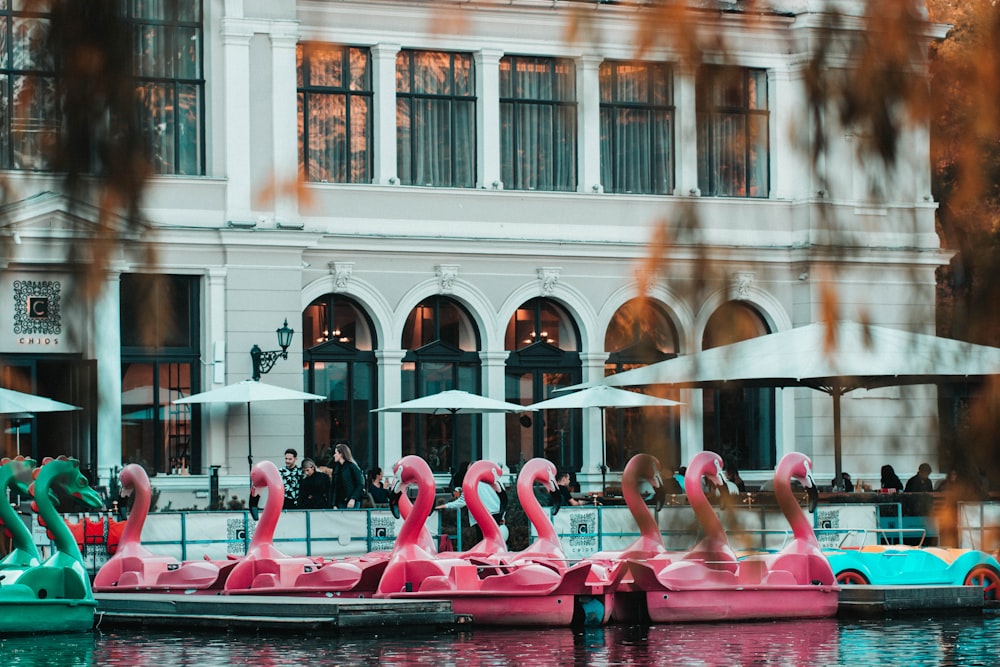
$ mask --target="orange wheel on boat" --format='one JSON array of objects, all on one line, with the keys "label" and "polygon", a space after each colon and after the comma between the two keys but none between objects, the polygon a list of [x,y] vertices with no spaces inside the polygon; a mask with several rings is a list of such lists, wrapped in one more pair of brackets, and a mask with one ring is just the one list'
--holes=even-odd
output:
[{"label": "orange wheel on boat", "polygon": [[973,568],[966,577],[964,583],[966,585],[979,586],[983,588],[985,600],[995,600],[1000,599],[1000,574],[993,568],[987,565],[980,565]]},{"label": "orange wheel on boat", "polygon": [[845,570],[838,573],[836,577],[837,584],[842,586],[851,585],[868,585],[870,582],[862,573],[855,570]]}]

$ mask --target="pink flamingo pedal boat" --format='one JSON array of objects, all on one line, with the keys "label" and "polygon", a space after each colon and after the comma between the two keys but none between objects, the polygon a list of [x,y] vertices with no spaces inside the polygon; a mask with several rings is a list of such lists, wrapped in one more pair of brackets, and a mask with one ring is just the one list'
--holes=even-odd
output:
[{"label": "pink flamingo pedal boat", "polygon": [[255,464],[251,471],[251,498],[259,498],[262,490],[267,490],[267,498],[247,554],[237,562],[225,582],[222,593],[228,595],[242,595],[279,594],[283,595],[364,597],[372,594],[386,563],[384,558],[368,560],[363,558],[338,560],[324,563],[322,559],[288,556],[273,545],[274,532],[281,513],[284,499],[284,486],[278,469],[272,461],[262,461]]},{"label": "pink flamingo pedal boat", "polygon": [[93,591],[98,592],[218,592],[235,562],[191,561],[181,562],[171,556],[157,555],[141,544],[141,534],[151,505],[151,486],[145,470],[138,464],[128,464],[120,471],[121,494],[125,496],[134,495],[133,505],[120,539],[116,552],[99,570],[93,579]]},{"label": "pink flamingo pedal boat", "polygon": [[623,575],[627,570],[627,563],[622,560],[609,563],[594,562],[588,559],[571,565],[550,518],[540,504],[533,488],[535,483],[539,483],[552,494],[556,491],[556,466],[545,458],[534,458],[525,463],[517,478],[517,495],[522,508],[538,535],[537,539],[522,551],[508,553],[503,561],[507,564],[541,563],[562,572],[572,581],[577,581],[579,577],[572,571],[587,568],[587,575],[582,587],[574,591],[575,607],[583,613],[585,624],[603,624],[609,621],[612,613],[615,592]]},{"label": "pink flamingo pedal boat", "polygon": [[[666,550],[658,524],[640,491],[640,486],[645,482],[659,493],[662,488],[661,466],[658,459],[648,454],[640,453],[630,458],[623,471],[621,484],[623,497],[640,534],[633,542],[618,550],[607,550],[595,553],[582,561],[591,563],[595,572],[606,572],[609,583],[607,590],[610,598],[605,605],[615,620],[621,622],[636,622],[643,617],[642,604],[637,604],[637,598],[642,598],[645,592],[637,588],[630,572],[629,562],[636,561],[644,563],[655,572],[670,564],[678,554]],[[592,583],[598,577],[591,575]]]},{"label": "pink flamingo pedal boat", "polygon": [[[406,456],[396,464],[397,490],[416,483],[418,492],[414,506],[398,535],[395,548],[380,583],[377,597],[413,599],[448,599],[456,614],[471,616],[473,624],[515,626],[567,626],[573,624],[576,592],[586,589],[590,566],[559,568],[540,552],[519,563],[509,564],[503,560],[509,555],[496,523],[478,496],[479,481],[499,479],[500,470],[496,465],[484,460],[471,465],[462,486],[468,508],[484,532],[484,540],[457,559],[451,554],[432,555],[418,543],[419,532],[433,508],[435,490],[433,477],[425,461],[415,456]],[[549,551],[548,556],[559,555]]]},{"label": "pink flamingo pedal boat", "polygon": [[683,557],[658,572],[641,563],[631,562],[630,568],[637,586],[646,591],[648,617],[653,623],[670,622],[830,617],[837,612],[839,587],[808,520],[799,506],[791,486],[793,478],[806,488],[815,490],[809,457],[793,452],[783,457],[776,468],[774,486],[776,500],[793,530],[793,540],[778,553],[736,559],[723,530],[701,487],[701,477],[706,477],[717,486],[723,486],[721,458],[711,452],[701,452],[693,459],[685,478],[686,490],[706,537]]}]

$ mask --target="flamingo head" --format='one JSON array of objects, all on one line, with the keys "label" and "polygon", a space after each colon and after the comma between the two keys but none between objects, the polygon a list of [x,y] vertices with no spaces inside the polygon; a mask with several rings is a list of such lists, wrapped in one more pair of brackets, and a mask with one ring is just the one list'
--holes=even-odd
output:
[{"label": "flamingo head", "polygon": [[648,456],[648,467],[645,471],[644,479],[648,482],[653,489],[656,512],[660,511],[664,507],[666,496],[666,488],[663,483],[660,463],[658,459],[652,456]]},{"label": "flamingo head", "polygon": [[658,459],[650,454],[640,453],[633,456],[627,463],[622,475],[622,485],[628,484],[636,488],[641,481],[647,481],[654,489],[662,487],[661,467]]},{"label": "flamingo head", "polygon": [[252,517],[257,520],[259,513],[260,495],[261,489],[267,489],[269,502],[273,499],[280,507],[284,498],[284,485],[277,467],[273,462],[265,460],[254,464],[250,474],[251,484],[248,507]]},{"label": "flamingo head", "polygon": [[702,480],[709,482],[714,489],[718,490],[721,496],[721,503],[724,508],[729,502],[728,488],[725,482],[723,460],[719,454],[708,450],[697,453],[692,459],[685,475],[685,488],[690,489],[702,486]]},{"label": "flamingo head", "polygon": [[809,512],[814,514],[818,501],[818,490],[813,477],[811,459],[804,454],[797,452],[790,452],[783,457],[776,468],[776,477],[786,478],[797,481],[806,489],[809,500]]},{"label": "flamingo head", "polygon": [[724,487],[723,460],[719,454],[709,451],[702,451],[695,455],[689,465],[685,477],[685,484],[700,485],[703,478],[707,480],[716,487]]},{"label": "flamingo head", "polygon": [[389,492],[389,497],[388,501],[390,511],[394,518],[399,519],[401,515],[399,507],[399,502],[405,487],[402,477],[402,474],[405,468],[403,460],[399,460],[393,467],[392,470],[395,478],[391,489]]},{"label": "flamingo head", "polygon": [[132,495],[135,490],[137,484],[141,484],[143,479],[148,486],[148,477],[141,466],[133,463],[125,466],[119,473],[120,488],[119,495],[123,498],[127,498]]},{"label": "flamingo head", "polygon": [[535,474],[534,479],[539,482],[551,493],[557,491],[556,479],[557,471],[556,467],[552,462],[545,459],[541,459],[542,463]]},{"label": "flamingo head", "polygon": [[395,463],[392,470],[395,477],[394,483],[389,495],[389,508],[395,518],[400,518],[399,499],[410,484],[418,482],[422,479],[433,480],[433,473],[424,459],[415,455],[407,455]]},{"label": "flamingo head", "polygon": [[485,482],[491,485],[498,492],[503,490],[502,480],[503,474],[502,468],[497,464],[491,461],[481,460],[470,465],[463,483],[463,493],[468,497],[476,493],[476,488],[479,482]]}]

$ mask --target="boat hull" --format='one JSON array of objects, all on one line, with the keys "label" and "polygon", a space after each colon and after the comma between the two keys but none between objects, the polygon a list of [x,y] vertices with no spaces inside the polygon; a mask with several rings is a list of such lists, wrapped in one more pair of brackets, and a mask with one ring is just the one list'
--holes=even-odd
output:
[{"label": "boat hull", "polygon": [[824,618],[833,616],[837,613],[839,588],[835,586],[781,587],[726,589],[673,590],[646,591],[646,605],[650,622],[657,623],[803,618]]},{"label": "boat hull", "polygon": [[33,596],[22,600],[14,599],[0,599],[0,636],[16,634],[37,634],[83,632],[92,630],[96,608],[96,600],[39,599]]}]

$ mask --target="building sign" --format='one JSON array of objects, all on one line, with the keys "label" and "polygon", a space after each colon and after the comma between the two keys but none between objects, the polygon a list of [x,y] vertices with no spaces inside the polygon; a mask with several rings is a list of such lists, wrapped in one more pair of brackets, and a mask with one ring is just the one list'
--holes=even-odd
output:
[{"label": "building sign", "polygon": [[59,337],[62,333],[61,312],[61,283],[57,281],[14,280],[12,284],[13,288],[13,331],[19,345],[38,346],[53,346],[59,344]]}]

